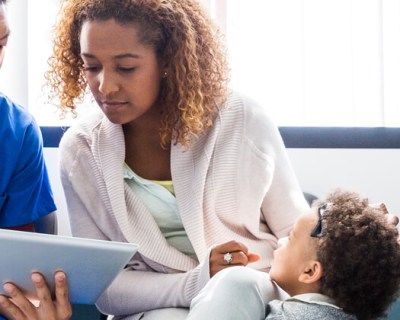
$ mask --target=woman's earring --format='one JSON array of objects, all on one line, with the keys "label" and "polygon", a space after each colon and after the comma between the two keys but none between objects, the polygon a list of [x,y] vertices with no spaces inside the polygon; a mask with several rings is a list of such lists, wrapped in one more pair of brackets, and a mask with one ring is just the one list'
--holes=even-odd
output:
[{"label": "woman's earring", "polygon": [[166,78],[168,76],[168,72],[166,71],[164,71],[163,76],[163,78]]}]

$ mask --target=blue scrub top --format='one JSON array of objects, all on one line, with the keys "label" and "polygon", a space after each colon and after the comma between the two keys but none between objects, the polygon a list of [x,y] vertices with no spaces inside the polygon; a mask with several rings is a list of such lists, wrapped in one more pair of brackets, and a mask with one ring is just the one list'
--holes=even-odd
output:
[{"label": "blue scrub top", "polygon": [[23,225],[34,221],[43,216],[56,210],[43,155],[43,144],[40,130],[32,116],[24,109],[20,106],[14,103],[7,97],[0,93],[0,227],[7,227]]}]

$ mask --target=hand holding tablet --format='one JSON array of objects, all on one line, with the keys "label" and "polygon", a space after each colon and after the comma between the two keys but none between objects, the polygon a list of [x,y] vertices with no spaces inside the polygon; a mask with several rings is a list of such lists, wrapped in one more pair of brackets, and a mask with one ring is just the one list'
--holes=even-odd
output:
[{"label": "hand holding tablet", "polygon": [[0,294],[7,294],[2,288],[4,283],[8,282],[15,283],[28,296],[36,296],[36,290],[31,279],[32,272],[38,272],[45,277],[51,292],[55,292],[54,273],[58,270],[62,270],[66,273],[68,280],[69,298],[71,303],[88,304],[93,304],[97,299],[129,261],[139,248],[136,244],[71,237],[6,230],[0,230],[0,252],[2,252],[2,260],[0,264],[0,277],[1,283]]},{"label": "hand holding tablet", "polygon": [[[72,310],[68,295],[68,289],[66,275],[62,272],[58,270],[54,276],[55,288],[55,297],[53,298],[43,276],[38,273],[33,273],[31,278],[36,290],[38,300],[32,301],[28,300],[26,296],[19,290],[19,288],[9,283],[4,284],[3,287],[9,296],[10,298],[0,295],[0,314],[11,320],[23,320],[27,319],[46,320],[68,320],[72,315]],[[4,319],[1,315],[0,319]]]}]

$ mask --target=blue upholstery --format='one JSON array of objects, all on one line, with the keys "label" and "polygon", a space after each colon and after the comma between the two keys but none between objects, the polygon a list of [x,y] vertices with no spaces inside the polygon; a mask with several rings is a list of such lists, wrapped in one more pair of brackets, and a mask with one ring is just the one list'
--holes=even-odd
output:
[{"label": "blue upholstery", "polygon": [[388,316],[387,320],[399,320],[400,318],[400,297],[391,307],[389,310]]}]

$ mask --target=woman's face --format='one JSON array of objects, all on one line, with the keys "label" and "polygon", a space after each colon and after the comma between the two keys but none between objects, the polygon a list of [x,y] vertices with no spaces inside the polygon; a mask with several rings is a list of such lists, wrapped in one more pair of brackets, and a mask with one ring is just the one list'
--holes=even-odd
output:
[{"label": "woman's face", "polygon": [[136,122],[154,116],[158,117],[160,113],[156,104],[159,95],[162,72],[155,52],[153,48],[140,42],[138,36],[136,27],[132,25],[122,25],[111,19],[104,21],[87,21],[83,24],[80,37],[81,56],[84,63],[84,71],[91,91],[97,103],[111,122],[118,124],[124,124]]}]

